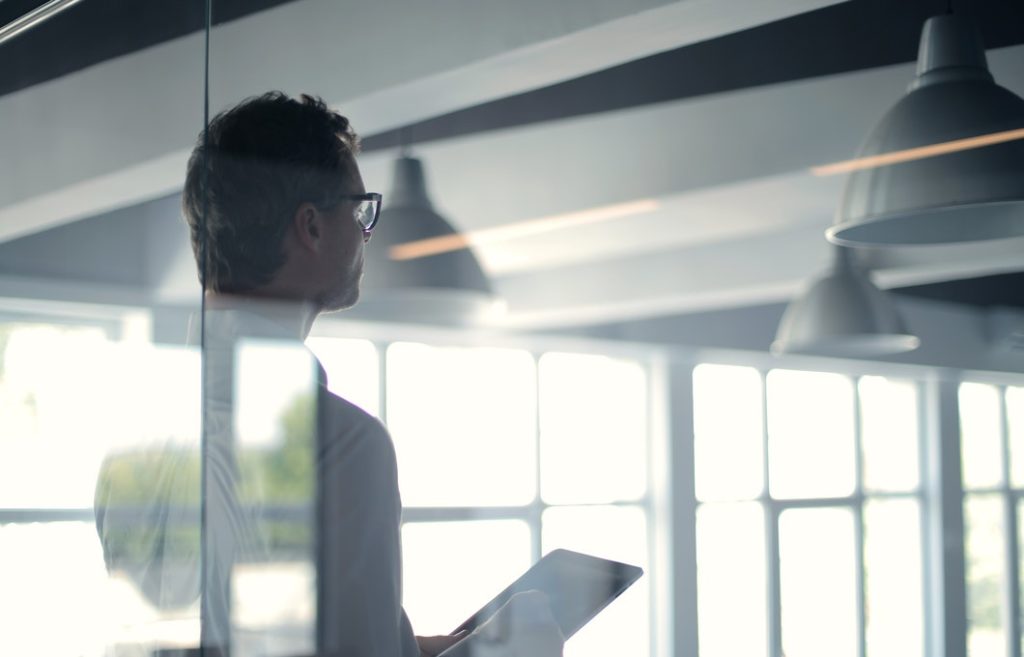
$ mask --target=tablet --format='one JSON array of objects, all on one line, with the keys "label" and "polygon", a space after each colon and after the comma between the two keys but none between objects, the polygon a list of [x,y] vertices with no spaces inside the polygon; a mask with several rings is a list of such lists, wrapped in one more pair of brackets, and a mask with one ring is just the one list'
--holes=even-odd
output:
[{"label": "tablet", "polygon": [[644,572],[639,567],[563,549],[556,549],[542,558],[525,573],[451,633],[456,634],[464,630],[472,631],[485,622],[516,593],[532,590],[542,591],[548,596],[555,619],[567,640],[637,580]]}]

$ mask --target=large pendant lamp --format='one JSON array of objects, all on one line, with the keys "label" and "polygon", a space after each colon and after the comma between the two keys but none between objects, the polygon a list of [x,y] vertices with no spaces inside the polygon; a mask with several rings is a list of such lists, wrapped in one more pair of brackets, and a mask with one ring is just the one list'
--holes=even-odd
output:
[{"label": "large pendant lamp", "polygon": [[381,218],[366,249],[366,263],[361,302],[355,308],[356,314],[371,316],[376,319],[448,324],[472,324],[485,320],[496,308],[491,285],[469,245],[400,258],[395,256],[395,247],[429,243],[424,241],[457,236],[451,224],[436,212],[428,196],[423,164],[420,160],[403,154],[394,163],[392,188],[385,193]]},{"label": "large pendant lamp", "polygon": [[770,350],[777,355],[794,353],[859,358],[884,355],[913,350],[919,345],[919,339],[909,332],[892,297],[875,286],[865,271],[855,263],[848,248],[836,247],[834,262],[831,270],[816,280],[798,297],[791,302],[784,314]]},{"label": "large pendant lamp", "polygon": [[978,29],[964,15],[951,13],[927,19],[921,36],[916,76],[904,97],[885,114],[861,147],[855,170],[849,175],[834,224],[826,233],[831,242],[846,246],[889,246],[946,244],[1024,236],[1024,131],[1024,99],[996,84],[989,70]]}]

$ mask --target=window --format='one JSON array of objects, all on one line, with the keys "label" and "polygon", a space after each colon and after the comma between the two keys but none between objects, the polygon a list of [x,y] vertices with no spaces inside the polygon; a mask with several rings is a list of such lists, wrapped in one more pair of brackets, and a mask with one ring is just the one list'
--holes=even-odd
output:
[{"label": "window", "polygon": [[1015,560],[1020,559],[1024,521],[1024,388],[965,381],[959,388],[962,475],[964,492],[965,558],[966,566],[968,621],[968,647],[970,655],[1015,655],[1020,651],[1020,622],[1019,618],[1022,564]]},{"label": "window", "polygon": [[[419,633],[447,633],[546,552],[561,546],[641,565],[647,575],[572,640],[566,655],[647,654],[652,633],[650,603],[652,514],[648,481],[648,368],[639,360],[575,353],[536,353],[520,349],[443,347],[407,342],[381,344],[355,339],[310,338],[309,345],[327,369],[329,388],[389,423],[399,455],[400,481],[406,507],[404,533],[407,608]],[[132,512],[133,490],[156,474],[154,455],[167,456],[168,445],[179,447],[186,478],[177,482],[183,508],[199,509],[200,359],[195,349],[111,340],[109,332],[92,326],[4,325],[0,390],[0,538],[3,617],[16,620],[0,640],[0,652],[15,654],[102,654],[115,644],[128,651],[198,643],[199,609],[193,583],[183,582],[181,601],[149,599],[144,573],[138,570],[143,532],[120,532],[100,544],[92,505],[99,481],[111,493],[109,514]],[[268,509],[274,559],[239,562],[233,582],[232,613],[238,628],[294,628],[291,646],[309,643],[300,631],[313,615],[308,533],[295,530],[309,506],[309,456],[288,451],[310,419],[303,414],[311,380],[308,359],[274,342],[248,341],[236,353],[235,421],[240,443],[240,500]],[[178,527],[184,546],[198,544],[198,521]],[[251,369],[276,372],[274,382],[245,374]],[[67,631],[52,633],[42,626],[56,621]],[[137,385],[139,381],[160,382],[160,390]],[[294,392],[287,400],[279,395],[282,386]]]},{"label": "window", "polygon": [[113,540],[113,551],[106,564],[95,524],[93,503],[100,472],[108,472],[112,485],[129,500],[136,479],[146,476],[146,450],[170,440],[193,446],[198,442],[199,408],[199,362],[197,352],[114,340],[104,327],[82,323],[11,322],[0,325],[0,583],[0,612],[5,628],[0,638],[0,654],[103,655],[109,645],[139,646],[158,636],[169,643],[195,643],[199,633],[198,609],[187,605],[163,607],[146,598],[142,574],[132,568],[132,556],[140,548],[141,532]]},{"label": "window", "polygon": [[[652,584],[664,578],[651,554],[658,535],[652,490],[651,367],[644,358],[499,347],[442,346],[408,341],[378,342],[330,337],[308,341],[327,371],[330,388],[387,422],[395,440],[405,510],[403,532],[407,608],[418,633],[447,633],[543,554],[560,546],[639,564],[647,575],[567,644],[566,655],[664,654],[656,640]],[[923,387],[910,378],[704,364],[692,369],[697,615],[686,613],[697,629],[700,655],[899,657],[927,654],[930,617],[926,604],[927,522]],[[146,455],[170,442],[195,451],[199,438],[199,355],[195,350],[113,340],[111,331],[93,325],[9,323],[0,330],[0,550],[1,611],[15,621],[0,640],[2,653],[103,654],[113,640],[127,648],[195,644],[200,626],[195,597],[178,606],[148,599],[128,537],[115,545],[115,567],[107,567],[94,524],[93,495],[100,474],[113,472],[120,495],[130,500],[133,482],[151,473]],[[1014,655],[1019,637],[1024,543],[1024,386],[942,382],[959,395],[969,655]],[[309,509],[309,457],[286,452],[311,381],[306,352],[256,341],[238,351],[238,428],[246,450],[243,471],[260,480],[262,499],[272,508],[267,522],[292,523]],[[234,585],[236,622],[240,628],[309,627],[315,612],[308,535],[281,525],[274,560],[240,563]],[[244,375],[247,367],[277,372],[272,406],[259,378]],[[134,381],[162,381],[163,390],[143,390]],[[198,479],[186,493],[185,502],[198,502]],[[44,632],[57,619],[68,632]],[[291,399],[279,398],[282,384],[295,391]]]},{"label": "window", "polygon": [[831,655],[907,656],[924,654],[924,613],[920,430],[917,386],[911,382],[872,376],[853,378],[841,374],[775,369],[764,374],[754,368],[705,364],[694,369],[694,436],[699,644],[701,657],[784,654],[788,657]]},{"label": "window", "polygon": [[[364,409],[380,409],[395,441],[404,511],[403,537],[406,608],[418,634],[447,634],[549,550],[563,547],[640,565],[648,574],[567,644],[566,655],[648,654],[651,634],[649,580],[658,575],[649,569],[650,497],[648,490],[648,369],[639,361],[590,354],[551,352],[538,355],[522,349],[438,346],[409,342],[395,342],[379,347],[384,362],[359,355],[368,352],[364,342],[316,337],[310,345],[319,356],[344,352],[352,357],[322,358],[330,382],[362,396]],[[382,379],[383,398],[358,381],[378,383]]]},{"label": "window", "polygon": [[405,507],[477,507],[524,506],[532,501],[536,486],[536,374],[532,355],[520,350],[485,348],[442,348],[400,341],[387,347],[387,421],[398,451],[400,487]]}]

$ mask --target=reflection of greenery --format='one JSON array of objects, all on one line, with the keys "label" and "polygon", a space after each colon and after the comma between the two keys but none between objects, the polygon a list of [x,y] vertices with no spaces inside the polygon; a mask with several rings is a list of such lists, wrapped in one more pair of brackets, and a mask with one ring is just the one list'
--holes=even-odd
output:
[{"label": "reflection of greenery", "polygon": [[239,497],[245,501],[262,499],[267,504],[305,503],[310,501],[313,489],[314,430],[315,422],[315,395],[307,394],[296,397],[280,418],[282,438],[280,447],[269,450],[244,450],[238,455],[240,478]]},{"label": "reflection of greenery", "polygon": [[[239,452],[238,460],[240,480],[238,493],[241,503],[301,507],[311,513],[314,499],[315,419],[316,395],[309,394],[296,397],[280,418],[282,437],[281,446],[270,450],[246,450]],[[269,553],[280,556],[299,556],[308,555],[312,542],[311,516],[298,515],[293,518],[262,518],[259,522],[259,529]]]},{"label": "reflection of greenery", "polygon": [[1002,627],[1002,606],[1003,602],[1002,579],[1002,545],[1004,540],[1002,520],[1002,505],[997,498],[989,496],[971,496],[967,498],[964,508],[966,539],[965,551],[968,594],[968,611],[971,628],[999,631]]},{"label": "reflection of greenery", "polygon": [[[989,575],[972,579],[969,584],[970,614],[970,622],[973,627],[998,630],[1002,627],[1001,612],[1001,605],[1002,589],[998,576]],[[974,567],[974,561],[972,558],[970,567]]]},{"label": "reflection of greenery", "polygon": [[151,503],[157,498],[169,505],[194,505],[198,502],[200,486],[200,471],[199,454],[195,451],[185,448],[153,449],[127,452],[109,456],[102,465],[97,488],[97,501],[105,500],[107,505],[130,506]]},{"label": "reflection of greenery", "polygon": [[[166,561],[193,558],[199,551],[201,476],[200,454],[196,448],[139,449],[109,456],[101,467],[96,492],[97,523],[102,535],[108,566],[133,572],[155,559]],[[282,441],[274,448],[248,448],[236,450],[237,467],[234,490],[241,513],[254,513],[253,524],[256,531],[240,537],[242,558],[281,557],[308,555],[311,544],[312,532],[308,515],[313,507],[315,396],[311,394],[296,397],[280,418]]]}]

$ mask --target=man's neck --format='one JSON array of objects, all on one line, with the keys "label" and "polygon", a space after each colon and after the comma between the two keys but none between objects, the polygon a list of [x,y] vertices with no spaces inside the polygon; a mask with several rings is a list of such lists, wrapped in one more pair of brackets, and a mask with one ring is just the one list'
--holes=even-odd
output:
[{"label": "man's neck", "polygon": [[318,312],[314,305],[306,301],[298,301],[254,295],[228,294],[207,291],[205,297],[207,310],[228,310],[248,312],[278,325],[288,333],[303,341],[307,338]]}]

